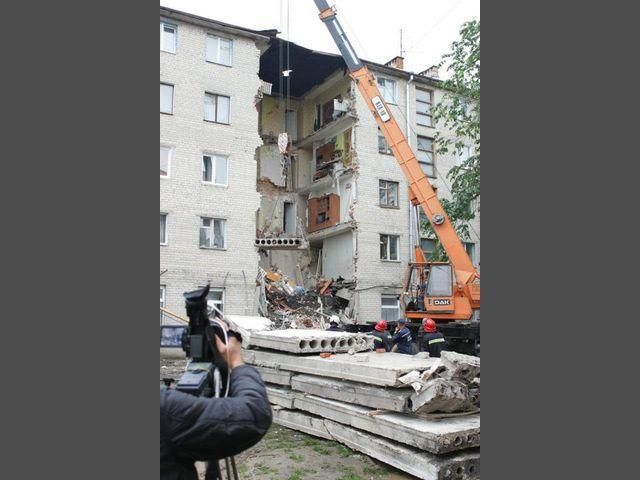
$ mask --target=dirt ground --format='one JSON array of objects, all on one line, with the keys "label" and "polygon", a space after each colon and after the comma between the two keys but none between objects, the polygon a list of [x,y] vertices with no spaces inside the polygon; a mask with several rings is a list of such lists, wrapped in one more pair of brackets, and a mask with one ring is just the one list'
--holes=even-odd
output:
[{"label": "dirt ground", "polygon": [[[337,442],[326,440],[273,424],[266,436],[255,446],[235,457],[239,478],[243,480],[409,480],[416,478],[352,450]],[[179,378],[184,369],[185,360],[162,358],[160,368],[160,378]],[[224,461],[220,462],[225,479]],[[202,471],[200,478],[204,479],[203,467],[198,469]]]}]

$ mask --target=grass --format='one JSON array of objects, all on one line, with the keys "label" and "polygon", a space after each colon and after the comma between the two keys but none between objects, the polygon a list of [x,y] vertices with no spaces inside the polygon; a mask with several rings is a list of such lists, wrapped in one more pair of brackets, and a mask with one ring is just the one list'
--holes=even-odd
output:
[{"label": "grass", "polygon": [[304,477],[304,470],[300,469],[296,469],[288,479],[289,480],[302,480]]},{"label": "grass", "polygon": [[289,457],[289,459],[299,463],[303,461],[304,459],[305,458],[301,455],[295,454],[290,454]]}]

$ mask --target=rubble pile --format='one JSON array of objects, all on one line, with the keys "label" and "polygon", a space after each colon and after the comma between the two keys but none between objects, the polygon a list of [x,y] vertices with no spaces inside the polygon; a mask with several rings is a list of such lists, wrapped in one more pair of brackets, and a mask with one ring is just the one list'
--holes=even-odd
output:
[{"label": "rubble pile", "polygon": [[264,295],[260,313],[274,322],[274,329],[309,329],[325,329],[331,320],[346,324],[350,323],[352,308],[351,303],[352,293],[355,286],[355,281],[347,281],[340,277],[336,279],[321,279],[315,283],[314,288],[308,289],[297,285],[283,274],[277,271],[263,272],[261,279]]}]

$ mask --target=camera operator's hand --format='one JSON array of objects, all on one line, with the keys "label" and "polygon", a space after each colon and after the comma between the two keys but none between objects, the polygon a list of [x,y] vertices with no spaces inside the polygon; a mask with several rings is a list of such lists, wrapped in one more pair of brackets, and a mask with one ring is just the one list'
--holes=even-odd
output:
[{"label": "camera operator's hand", "polygon": [[242,357],[241,348],[241,343],[233,336],[228,336],[228,343],[226,346],[218,336],[215,337],[216,344],[218,351],[225,360],[229,359],[228,360],[228,366],[230,370],[236,367],[244,364]]}]

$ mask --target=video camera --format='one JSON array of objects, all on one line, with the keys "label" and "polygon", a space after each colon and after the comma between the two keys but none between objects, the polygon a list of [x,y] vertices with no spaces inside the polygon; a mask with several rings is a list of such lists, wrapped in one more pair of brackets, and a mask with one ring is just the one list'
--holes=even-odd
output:
[{"label": "video camera", "polygon": [[[222,386],[227,382],[228,370],[226,363],[216,347],[215,335],[225,342],[225,330],[216,322],[210,322],[207,301],[210,285],[206,287],[184,293],[187,315],[189,319],[189,325],[182,334],[181,345],[186,355],[190,359],[186,371],[176,384],[176,389],[196,396],[203,396],[207,397],[220,396]],[[233,335],[240,337],[234,332],[228,331],[227,336]]]}]

